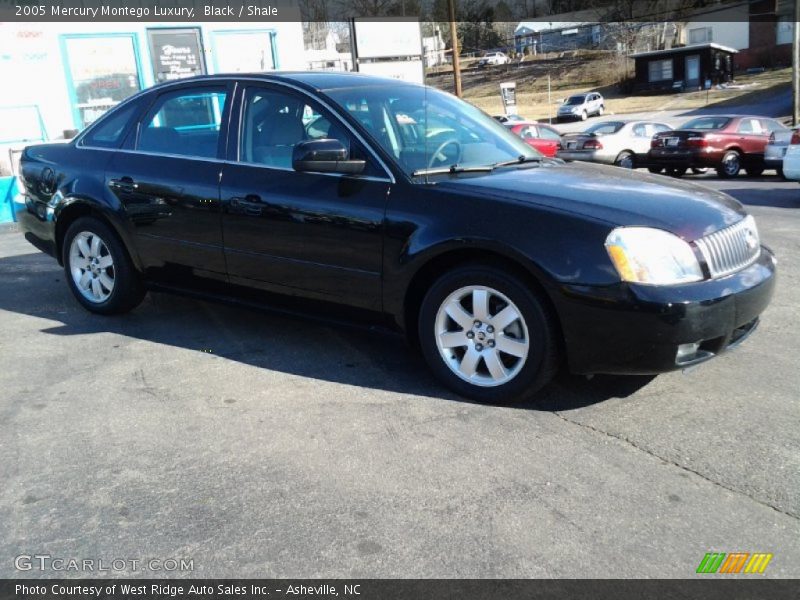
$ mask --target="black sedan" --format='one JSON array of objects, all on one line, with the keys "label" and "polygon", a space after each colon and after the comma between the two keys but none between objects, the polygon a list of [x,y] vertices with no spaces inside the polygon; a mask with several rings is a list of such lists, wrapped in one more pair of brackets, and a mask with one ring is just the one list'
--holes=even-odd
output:
[{"label": "black sedan", "polygon": [[562,364],[577,373],[657,373],[699,364],[743,340],[754,329],[774,290],[775,260],[760,243],[755,222],[732,197],[696,185],[600,166],[546,159],[480,110],[446,93],[420,86],[355,74],[287,73],[193,78],[156,86],[118,105],[69,143],[28,146],[21,160],[24,200],[16,215],[28,240],[63,263],[69,288],[84,307],[99,314],[121,313],[137,306],[149,288],[218,297],[377,322],[403,331],[421,350],[434,373],[457,393],[482,401],[509,402],[526,399],[547,382]]}]

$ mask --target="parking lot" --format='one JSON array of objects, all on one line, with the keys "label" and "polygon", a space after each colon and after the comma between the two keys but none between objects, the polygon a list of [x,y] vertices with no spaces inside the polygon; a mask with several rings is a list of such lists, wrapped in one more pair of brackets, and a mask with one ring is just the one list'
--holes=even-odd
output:
[{"label": "parking lot", "polygon": [[[81,559],[192,559],[193,572],[134,572],[139,576],[268,577],[691,577],[706,552],[773,552],[765,577],[800,577],[800,367],[800,304],[800,185],[770,176],[722,181],[709,175],[688,178],[733,194],[756,215],[762,239],[779,257],[778,290],[756,333],[738,349],[690,372],[643,378],[559,376],[534,402],[515,408],[479,405],[461,400],[437,385],[420,359],[395,338],[153,292],[133,314],[109,319],[88,314],[72,299],[56,261],[36,251],[10,226],[0,236],[0,577],[57,576],[64,573],[15,570],[15,557],[24,554]],[[127,567],[114,575],[135,573]]]}]

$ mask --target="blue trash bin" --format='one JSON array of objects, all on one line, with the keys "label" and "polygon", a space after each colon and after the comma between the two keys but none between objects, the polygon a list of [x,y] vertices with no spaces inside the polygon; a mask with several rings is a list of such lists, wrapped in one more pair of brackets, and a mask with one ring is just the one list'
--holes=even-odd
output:
[{"label": "blue trash bin", "polygon": [[13,201],[17,192],[15,176],[9,177],[0,177],[0,223],[10,222],[15,221],[15,215]]}]

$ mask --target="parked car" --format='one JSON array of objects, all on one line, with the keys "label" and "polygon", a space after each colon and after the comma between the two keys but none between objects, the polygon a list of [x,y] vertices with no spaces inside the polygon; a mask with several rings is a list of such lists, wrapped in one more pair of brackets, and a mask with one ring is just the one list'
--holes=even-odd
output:
[{"label": "parked car", "polygon": [[759,176],[765,170],[764,152],[771,133],[783,131],[787,128],[773,119],[755,116],[714,115],[698,117],[689,121],[676,130],[657,134],[652,141],[648,160],[653,167],[666,169],[667,173],[674,176],[682,176],[688,168],[714,168],[720,177],[736,177],[743,167],[750,176]]},{"label": "parked car", "polygon": [[783,162],[785,154],[792,138],[797,129],[787,129],[771,131],[768,142],[765,148],[764,163],[766,169],[774,169],[779,176],[783,177]]},{"label": "parked car", "polygon": [[561,134],[554,128],[548,125],[535,122],[506,122],[505,126],[529,145],[547,157],[554,157],[561,147]]},{"label": "parked car", "polygon": [[582,133],[567,133],[562,136],[563,149],[558,152],[557,157],[567,160],[578,160],[611,164],[626,168],[634,168],[647,166],[647,155],[650,149],[651,138],[657,133],[671,131],[670,127],[664,123],[643,121],[605,121],[591,126]]},{"label": "parked car", "polygon": [[596,115],[601,116],[604,112],[604,100],[601,94],[596,92],[589,92],[591,93],[579,94],[568,97],[557,109],[557,120],[559,121],[580,119],[585,121],[590,116]]},{"label": "parked car", "polygon": [[510,62],[510,58],[503,52],[496,51],[486,53],[478,60],[478,67],[502,65],[506,64]]},{"label": "parked car", "polygon": [[[25,238],[63,263],[66,283],[79,304],[94,313],[107,315],[132,310],[151,288],[271,305],[293,313],[314,310],[329,318],[347,316],[402,331],[419,347],[434,374],[455,392],[480,401],[511,402],[528,398],[564,365],[576,373],[659,373],[698,364],[739,343],[753,331],[773,292],[775,265],[772,253],[760,244],[755,221],[735,199],[719,191],[606,166],[548,160],[474,106],[432,88],[354,73],[315,72],[204,76],[160,84],[131,97],[101,117],[70,143],[27,146],[20,161],[24,200],[16,214]],[[296,359],[313,362],[314,351]]]},{"label": "parked car", "polygon": [[528,122],[529,120],[522,116],[513,114],[509,114],[507,115],[494,115],[493,118],[499,122],[504,124],[514,122],[519,123]]},{"label": "parked car", "polygon": [[789,180],[800,180],[800,131],[795,130],[791,137],[790,142],[783,159],[783,176]]}]

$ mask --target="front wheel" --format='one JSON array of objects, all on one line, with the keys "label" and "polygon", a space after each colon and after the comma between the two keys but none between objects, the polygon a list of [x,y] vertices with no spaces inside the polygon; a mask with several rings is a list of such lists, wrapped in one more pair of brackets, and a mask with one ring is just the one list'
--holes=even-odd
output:
[{"label": "front wheel", "polygon": [[145,290],[122,243],[108,225],[95,217],[82,217],[73,222],[69,227],[64,237],[62,254],[67,282],[75,298],[89,311],[100,314],[115,314],[127,312],[139,304],[145,295]]},{"label": "front wheel", "polygon": [[586,121],[588,117],[588,115],[587,111],[584,110],[581,114],[581,121]]},{"label": "front wheel", "polygon": [[552,378],[556,371],[558,346],[556,340],[555,319],[544,300],[516,277],[492,266],[476,264],[458,268],[444,275],[430,288],[422,303],[418,325],[418,332],[421,349],[429,366],[440,381],[458,394],[481,402],[498,403],[515,403],[529,398]]},{"label": "front wheel", "polygon": [[599,115],[597,116],[602,116],[604,113],[604,106],[601,105],[598,110],[597,114]]},{"label": "front wheel", "polygon": [[719,177],[726,178],[736,177],[739,173],[741,168],[741,157],[738,151],[733,150],[726,152],[722,159],[721,165],[716,169]]}]

